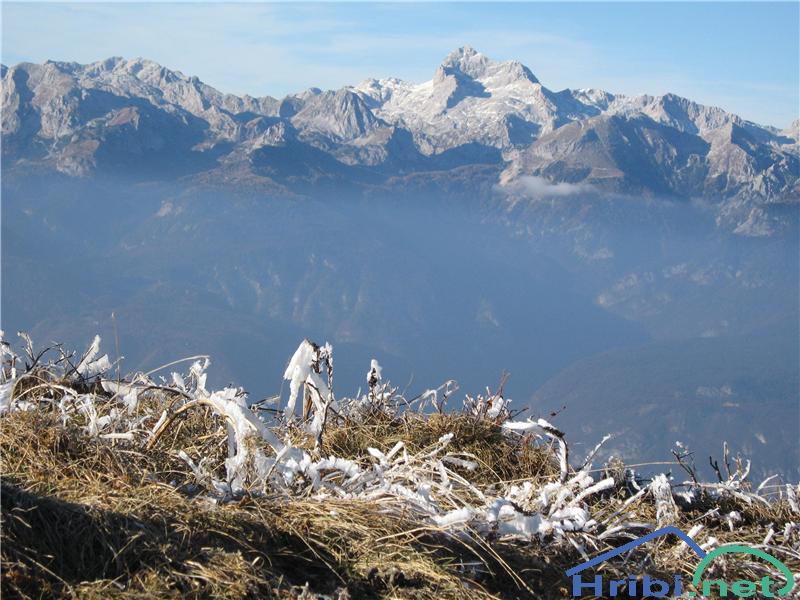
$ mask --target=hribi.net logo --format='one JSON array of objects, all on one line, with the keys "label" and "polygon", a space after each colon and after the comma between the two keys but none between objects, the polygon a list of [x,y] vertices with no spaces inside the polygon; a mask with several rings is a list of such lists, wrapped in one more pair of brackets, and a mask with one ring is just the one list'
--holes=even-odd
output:
[{"label": "hribi.net logo", "polygon": [[[683,540],[700,558],[691,580],[691,589],[685,591],[688,596],[701,595],[707,597],[714,595],[723,598],[746,598],[757,595],[766,598],[778,598],[787,596],[795,586],[792,571],[777,558],[759,549],[744,545],[725,545],[707,553],[688,535],[675,527],[670,526],[655,531],[573,567],[565,572],[571,579],[572,597],[590,596],[607,598],[620,597],[678,597],[684,593],[685,587],[680,574],[675,574],[670,582],[647,575],[639,577],[631,575],[623,579],[615,579],[604,581],[602,576],[586,577],[584,571],[660,536],[672,534]],[[733,581],[704,578],[704,573],[712,561],[723,554],[742,554],[754,556],[767,562],[781,573],[786,583],[769,576],[753,581],[745,579]]]}]

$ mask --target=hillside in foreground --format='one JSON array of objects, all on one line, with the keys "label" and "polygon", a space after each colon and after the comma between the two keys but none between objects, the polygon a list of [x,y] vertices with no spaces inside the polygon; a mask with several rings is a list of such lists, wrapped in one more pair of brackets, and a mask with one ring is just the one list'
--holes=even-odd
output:
[{"label": "hillside in foreground", "polygon": [[[614,459],[593,465],[598,448],[585,457],[571,454],[566,435],[543,419],[522,419],[501,389],[475,397],[457,398],[449,384],[408,399],[386,380],[376,360],[366,372],[365,392],[341,398],[333,392],[333,349],[303,341],[285,368],[289,398],[247,399],[241,389],[206,390],[208,359],[193,357],[123,378],[101,349],[99,337],[84,354],[69,353],[59,346],[38,349],[25,337],[20,351],[3,341],[0,378],[0,474],[2,478],[2,590],[4,597],[138,598],[142,597],[417,598],[557,598],[569,596],[567,569],[657,529],[674,525],[688,533],[705,552],[733,543],[753,545],[779,558],[793,572],[800,571],[798,486],[773,477],[763,483],[749,481],[750,462],[724,453],[714,463],[717,481],[700,482],[689,448],[676,448],[674,465],[651,465],[640,472]],[[677,572],[689,582],[697,561],[682,542],[669,535],[636,548],[596,567],[603,579],[648,573],[670,581]],[[730,579],[771,577],[779,587],[787,582],[771,565],[751,556],[714,561],[706,574]]]}]

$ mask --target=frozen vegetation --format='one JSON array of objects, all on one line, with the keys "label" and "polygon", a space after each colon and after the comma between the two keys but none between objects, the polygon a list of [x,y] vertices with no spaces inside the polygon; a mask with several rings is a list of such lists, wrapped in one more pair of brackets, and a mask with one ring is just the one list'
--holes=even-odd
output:
[{"label": "frozen vegetation", "polygon": [[[523,418],[500,389],[462,398],[453,380],[409,398],[390,383],[375,359],[365,372],[365,389],[349,397],[334,394],[334,348],[304,340],[286,365],[287,394],[251,400],[241,388],[207,389],[208,357],[194,357],[123,378],[96,338],[82,355],[67,352],[60,346],[39,349],[23,334],[20,349],[3,340],[0,409],[2,424],[3,593],[28,597],[67,593],[87,597],[195,596],[360,597],[562,597],[568,592],[565,569],[658,528],[673,525],[685,530],[706,550],[730,543],[747,543],[770,551],[796,572],[800,569],[800,513],[797,484],[774,478],[755,484],[748,479],[749,461],[723,454],[721,464],[713,462],[718,481],[700,481],[690,451],[679,442],[667,472],[652,474],[653,466],[639,473],[616,459],[596,465],[594,459],[605,438],[586,456],[571,455],[566,435],[543,418]],[[695,561],[680,540],[665,538],[607,562],[599,572],[608,577],[636,572],[692,574]],[[739,558],[716,566],[758,579],[766,575],[781,579],[766,563]]]}]

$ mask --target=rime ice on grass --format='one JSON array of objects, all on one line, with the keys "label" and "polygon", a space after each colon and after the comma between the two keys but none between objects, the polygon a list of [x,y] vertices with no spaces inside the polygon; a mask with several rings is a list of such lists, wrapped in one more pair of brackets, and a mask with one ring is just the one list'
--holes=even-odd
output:
[{"label": "rime ice on grass", "polygon": [[[479,466],[478,457],[455,449],[458,439],[455,432],[447,432],[415,450],[409,440],[396,441],[388,450],[366,445],[359,456],[339,456],[325,449],[324,436],[335,428],[344,428],[378,415],[384,422],[401,421],[406,414],[424,422],[423,408],[440,410],[458,388],[452,380],[409,401],[388,383],[378,362],[373,360],[367,373],[368,394],[333,399],[333,347],[303,340],[290,360],[284,374],[290,388],[282,418],[266,419],[239,388],[207,390],[208,359],[194,360],[185,375],[176,372],[158,382],[142,372],[121,380],[102,377],[111,366],[106,355],[100,355],[101,340],[97,336],[74,368],[64,352],[36,375],[45,382],[35,391],[14,392],[14,385],[31,375],[20,371],[20,360],[8,344],[1,340],[0,409],[6,416],[20,410],[54,410],[63,425],[79,425],[86,437],[138,454],[148,451],[190,411],[203,410],[215,414],[216,434],[227,438],[227,455],[221,468],[211,469],[207,456],[192,454],[186,446],[170,449],[184,464],[196,490],[218,503],[269,496],[323,503],[333,499],[364,502],[385,512],[415,519],[422,529],[443,530],[457,537],[480,536],[488,540],[517,540],[527,543],[565,544],[586,555],[616,540],[632,539],[646,530],[678,522],[682,510],[710,499],[731,498],[749,505],[768,505],[766,481],[754,491],[747,481],[750,464],[738,462],[736,470],[726,465],[727,477],[720,472],[718,483],[677,482],[661,473],[648,482],[636,477],[631,470],[593,469],[593,460],[607,436],[574,467],[564,433],[544,419],[521,421],[503,420],[509,401],[497,393],[465,399],[462,417],[486,426],[517,447],[531,442],[548,454],[552,474],[483,486],[473,477]],[[764,536],[764,546],[796,535],[793,523],[772,526]],[[729,533],[736,533],[744,521],[741,510],[729,510],[715,515]],[[778,487],[787,499],[787,512],[798,515],[796,487]],[[692,530],[706,548],[720,542],[702,527]],[[642,502],[651,502],[654,520],[643,520],[637,508]],[[299,397],[304,398],[303,421],[298,422],[295,411]],[[29,357],[34,355],[31,340],[23,337]]]}]

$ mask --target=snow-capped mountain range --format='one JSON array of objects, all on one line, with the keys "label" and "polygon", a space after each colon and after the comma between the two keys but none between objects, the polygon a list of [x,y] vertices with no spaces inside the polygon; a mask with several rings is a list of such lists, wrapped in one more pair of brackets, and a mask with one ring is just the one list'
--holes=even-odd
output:
[{"label": "snow-capped mountain range", "polygon": [[72,177],[124,174],[139,179],[205,175],[256,184],[274,192],[295,193],[310,181],[372,186],[414,174],[452,171],[458,167],[491,165],[494,169],[482,169],[479,176],[492,178],[510,191],[528,189],[513,184],[533,176],[538,194],[563,194],[565,189],[655,197],[704,198],[720,206],[720,214],[731,216],[730,228],[758,234],[768,205],[795,203],[800,197],[800,165],[797,121],[785,131],[758,125],[715,107],[704,106],[674,95],[628,97],[594,89],[551,91],[527,67],[516,61],[495,62],[468,46],[447,55],[430,80],[418,85],[393,78],[370,81],[333,91],[310,90],[281,99],[224,94],[198,80],[147,60],[114,58],[86,65],[58,62],[2,67],[2,114],[3,158],[8,168],[55,170]]}]

